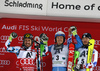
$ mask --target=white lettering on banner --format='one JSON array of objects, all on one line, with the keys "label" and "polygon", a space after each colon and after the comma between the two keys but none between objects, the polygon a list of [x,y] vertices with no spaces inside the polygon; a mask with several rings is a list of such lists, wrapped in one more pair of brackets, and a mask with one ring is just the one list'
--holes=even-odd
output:
[{"label": "white lettering on banner", "polygon": [[2,29],[9,30],[17,30],[17,25],[9,26],[4,25],[3,24]]},{"label": "white lettering on banner", "polygon": [[19,25],[19,30],[24,30],[28,31],[29,29],[29,25]]},{"label": "white lettering on banner", "polygon": [[95,40],[95,45],[100,45],[100,40]]},{"label": "white lettering on banner", "polygon": [[[27,25],[19,25],[18,28],[19,29],[17,29],[17,25],[9,26],[3,25],[2,29],[10,30],[18,30],[29,31],[48,31],[52,32],[57,31],[55,32],[60,31],[68,32],[68,27],[57,27],[43,26],[37,26],[31,25],[33,26]],[[7,38],[4,39],[3,37],[2,40],[7,40]],[[18,38],[18,39],[19,40],[21,37]]]},{"label": "white lettering on banner", "polygon": [[1,41],[1,43],[5,43],[7,41]]},{"label": "white lettering on banner", "polygon": [[14,1],[10,2],[9,0],[5,0],[5,5],[3,6],[9,7],[7,6],[12,7],[16,7],[29,8],[36,8],[42,10],[43,4],[39,3],[41,4],[35,3],[30,3],[32,2],[28,3],[26,0],[24,3],[19,1]]},{"label": "white lettering on banner", "polygon": [[49,27],[45,26],[41,26],[42,30],[45,31],[51,31],[49,32],[56,31],[62,31],[62,27],[58,28],[58,27],[53,28],[48,26]]},{"label": "white lettering on banner", "polygon": [[23,71],[34,71],[34,67],[23,67]]},{"label": "white lettering on banner", "polygon": [[40,26],[31,26],[31,31],[40,31]]},{"label": "white lettering on banner", "polygon": [[10,61],[8,60],[0,60],[0,65],[10,65]]}]

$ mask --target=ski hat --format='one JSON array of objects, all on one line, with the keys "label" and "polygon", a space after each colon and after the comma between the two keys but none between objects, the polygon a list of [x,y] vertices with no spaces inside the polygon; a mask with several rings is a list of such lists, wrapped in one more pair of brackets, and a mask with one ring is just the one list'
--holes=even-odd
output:
[{"label": "ski hat", "polygon": [[82,38],[86,37],[90,39],[92,39],[91,34],[89,33],[84,33],[82,36]]},{"label": "ski hat", "polygon": [[31,46],[33,44],[34,40],[33,39],[33,35],[29,33],[25,34],[23,38],[23,42],[22,46],[24,47],[25,46],[24,43],[24,39],[27,38],[31,39],[32,41]]},{"label": "ski hat", "polygon": [[63,44],[65,41],[65,33],[61,31],[58,31],[55,35],[55,44],[57,42],[56,39],[57,36],[63,36],[64,38]]}]

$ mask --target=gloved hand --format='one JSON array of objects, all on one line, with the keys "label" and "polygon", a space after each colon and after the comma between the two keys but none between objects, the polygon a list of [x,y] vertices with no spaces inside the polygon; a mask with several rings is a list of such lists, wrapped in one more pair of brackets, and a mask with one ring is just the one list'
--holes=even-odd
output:
[{"label": "gloved hand", "polygon": [[75,26],[71,26],[70,28],[72,32],[73,36],[77,35],[77,28]]},{"label": "gloved hand", "polygon": [[72,69],[75,71],[79,71],[80,69],[80,64],[78,64]]},{"label": "gloved hand", "polygon": [[17,37],[18,36],[17,33],[13,32],[10,34],[9,40],[12,41],[12,39]]},{"label": "gloved hand", "polygon": [[47,45],[48,38],[46,34],[42,33],[41,35],[40,33],[40,40],[43,44]]}]

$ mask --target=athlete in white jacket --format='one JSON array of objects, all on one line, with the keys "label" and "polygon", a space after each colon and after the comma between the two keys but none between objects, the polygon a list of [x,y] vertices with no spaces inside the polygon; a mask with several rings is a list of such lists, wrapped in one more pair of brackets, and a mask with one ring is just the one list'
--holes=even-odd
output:
[{"label": "athlete in white jacket", "polygon": [[35,59],[36,55],[35,50],[31,49],[33,44],[33,35],[28,33],[24,35],[23,40],[23,42],[22,47],[18,46],[13,46],[15,47],[11,46],[10,45],[13,39],[17,37],[18,36],[17,33],[13,33],[15,32],[11,33],[9,38],[6,42],[5,44],[5,48],[8,52],[15,53],[17,56],[17,58],[31,58]]},{"label": "athlete in white jacket", "polygon": [[88,48],[88,44],[90,39],[92,38],[90,34],[88,33],[84,33],[82,37],[83,46],[77,50],[81,53],[80,54],[78,60],[78,62],[75,68],[74,67],[75,71],[86,71],[86,68],[90,68],[90,71],[93,71],[93,66],[94,68],[97,64],[98,56],[98,51],[94,49],[93,52],[92,59],[91,63],[87,64]]}]

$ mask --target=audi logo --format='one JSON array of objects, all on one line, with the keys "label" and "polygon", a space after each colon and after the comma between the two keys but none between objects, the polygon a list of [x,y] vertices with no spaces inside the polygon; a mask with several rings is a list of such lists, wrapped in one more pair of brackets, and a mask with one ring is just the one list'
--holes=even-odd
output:
[{"label": "audi logo", "polygon": [[24,58],[20,60],[20,63],[23,65],[34,65],[34,59],[30,58]]},{"label": "audi logo", "polygon": [[100,40],[95,40],[95,45],[100,45]]},{"label": "audi logo", "polygon": [[6,40],[10,37],[9,36],[3,35],[1,37],[0,36],[1,40]]},{"label": "audi logo", "polygon": [[[8,40],[9,36],[5,35],[2,35],[0,38],[2,40]],[[19,41],[23,41],[23,36],[19,36],[18,39]]]},{"label": "audi logo", "polygon": [[0,60],[0,65],[10,65],[10,61],[8,60]]},{"label": "audi logo", "polygon": [[[35,63],[33,58],[21,58],[20,60],[16,61],[16,65],[20,65],[18,64],[25,65],[31,65],[34,66],[32,65],[37,66],[37,60]],[[43,66],[44,68],[46,65],[46,63],[45,62],[41,62],[41,63]]]},{"label": "audi logo", "polygon": [[19,41],[23,41],[23,36],[19,36],[18,39]]}]

